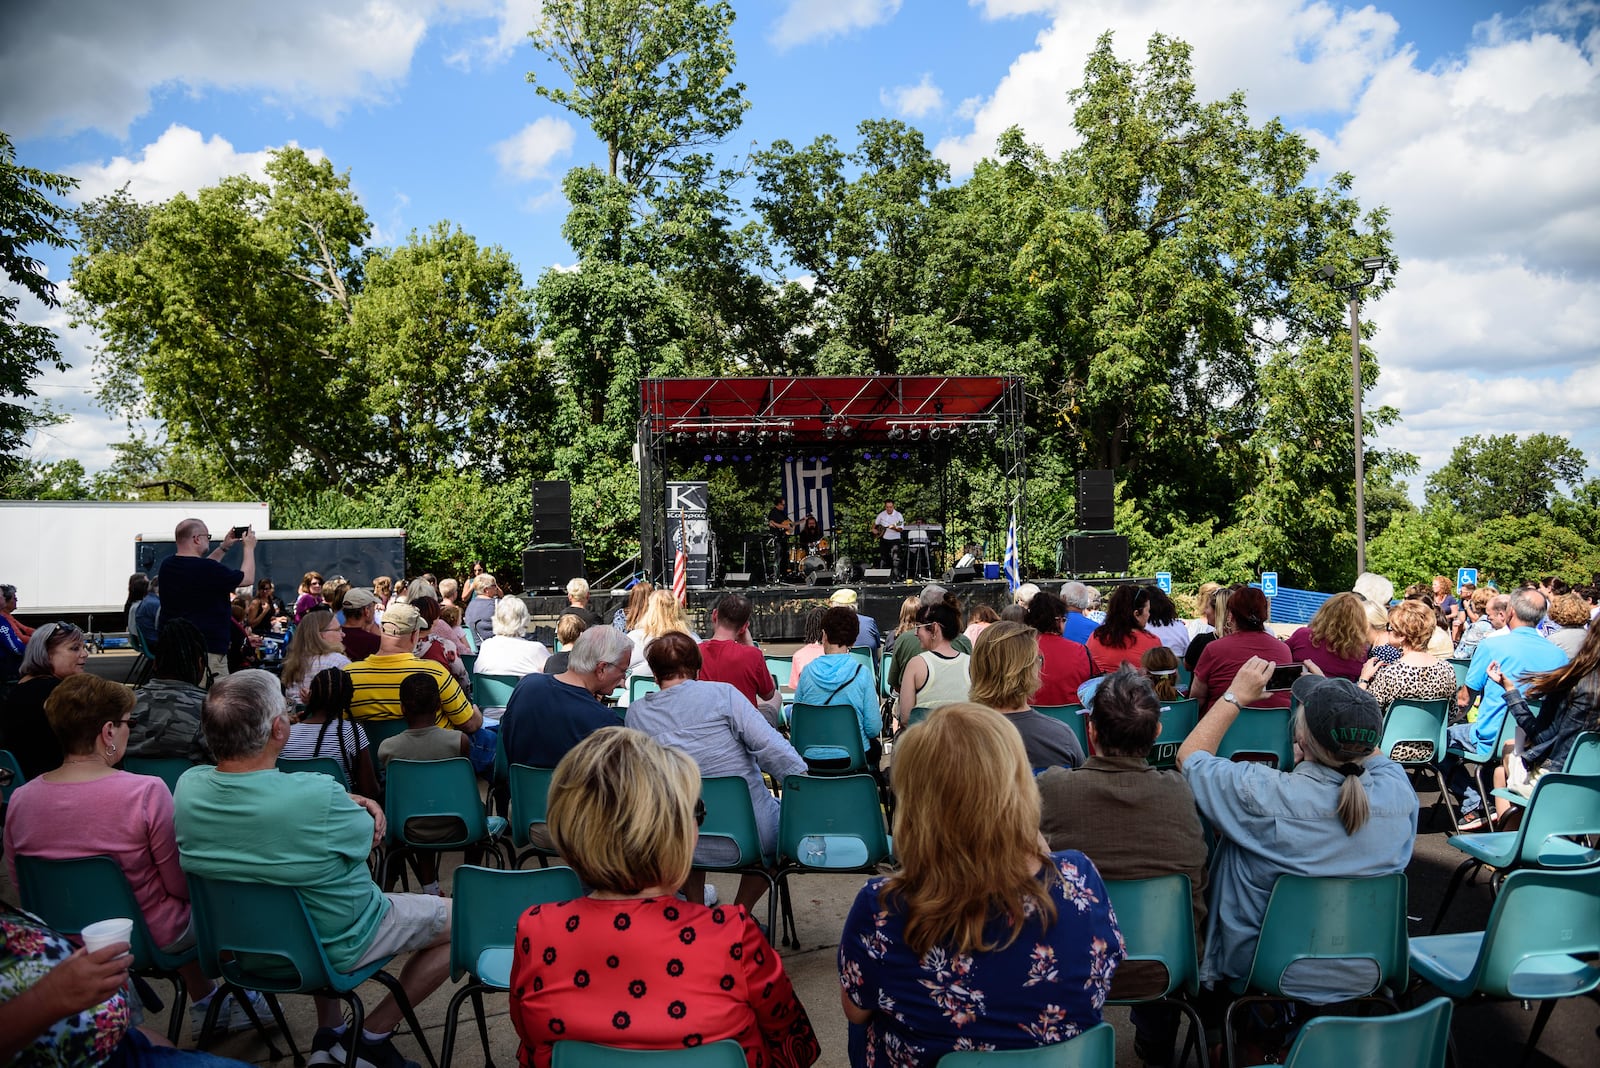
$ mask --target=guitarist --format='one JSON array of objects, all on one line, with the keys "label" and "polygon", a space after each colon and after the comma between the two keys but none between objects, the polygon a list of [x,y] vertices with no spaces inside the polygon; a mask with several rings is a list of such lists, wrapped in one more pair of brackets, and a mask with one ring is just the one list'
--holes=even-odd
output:
[{"label": "guitarist", "polygon": [[883,510],[873,519],[872,534],[879,539],[879,567],[890,569],[892,581],[902,577],[904,562],[903,530],[906,518],[896,509],[894,500],[887,500]]},{"label": "guitarist", "polygon": [[775,545],[775,553],[776,569],[779,576],[788,570],[791,558],[789,541],[794,529],[794,524],[787,514],[785,497],[781,493],[775,498],[775,502],[767,517],[769,534]]}]

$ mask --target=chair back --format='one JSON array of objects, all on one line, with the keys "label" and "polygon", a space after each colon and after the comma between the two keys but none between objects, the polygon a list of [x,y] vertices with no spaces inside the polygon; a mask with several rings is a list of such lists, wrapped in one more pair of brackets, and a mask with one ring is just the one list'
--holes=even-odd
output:
[{"label": "chair back", "polygon": [[995,1051],[957,1051],[945,1054],[939,1061],[940,1068],[1116,1068],[1115,1032],[1111,1024],[1103,1021],[1064,1042],[1045,1046]]},{"label": "chair back", "polygon": [[23,784],[26,778],[15,755],[9,749],[0,749],[0,805],[8,803],[11,795],[15,789]]},{"label": "chair back", "polygon": [[344,769],[338,760],[328,756],[318,756],[309,758],[293,759],[281,757],[276,761],[278,770],[285,773],[316,773],[328,775],[333,778],[348,790],[350,785]]},{"label": "chair back", "polygon": [[1592,965],[1600,947],[1600,866],[1574,871],[1523,869],[1506,875],[1488,920],[1472,977],[1475,991],[1506,999],[1542,999],[1581,995],[1600,988],[1600,969]]},{"label": "chair back", "polygon": [[1160,709],[1161,732],[1147,755],[1147,761],[1151,766],[1159,768],[1175,768],[1177,751],[1198,722],[1198,699],[1185,699],[1180,701],[1162,702]]},{"label": "chair back", "polygon": [[404,718],[382,720],[362,719],[358,720],[367,736],[368,742],[367,752],[377,781],[384,782],[385,770],[378,754],[382,742],[403,733],[408,729]]},{"label": "chair back", "polygon": [[875,670],[875,658],[873,650],[863,647],[853,647],[849,653],[870,673]]},{"label": "chair back", "polygon": [[503,708],[507,706],[511,695],[521,678],[521,676],[493,674],[473,674],[472,679],[472,691],[474,703],[480,707]]},{"label": "chair back", "polygon": [[1178,661],[1178,667],[1177,684],[1181,692],[1188,694],[1192,682],[1192,671],[1187,665],[1181,656]]},{"label": "chair back", "polygon": [[790,725],[790,743],[813,771],[828,774],[844,774],[865,770],[866,762],[857,715],[853,705],[816,705],[797,703],[792,706]]},{"label": "chair back", "polygon": [[1581,734],[1576,738],[1568,752],[1563,771],[1570,774],[1583,775],[1591,775],[1600,774],[1600,733],[1589,731]]},{"label": "chair back", "polygon": [[1069,704],[1067,705],[1051,705],[1031,706],[1037,711],[1068,726],[1076,736],[1083,750],[1087,754],[1089,750],[1087,735],[1086,718],[1083,704]]},{"label": "chair back", "polygon": [[786,687],[791,685],[792,677],[793,657],[765,654],[766,670],[771,674],[778,686]]},{"label": "chair back", "polygon": [[[1404,989],[1408,976],[1408,939],[1406,929],[1407,880],[1403,872],[1368,878],[1312,877],[1284,874],[1275,883],[1262,923],[1249,976],[1239,988],[1292,997],[1295,978],[1290,969],[1304,961],[1370,961],[1375,966],[1368,990],[1350,992],[1349,997],[1365,996],[1385,987]],[[1285,990],[1286,978],[1292,989]]]},{"label": "chair back", "polygon": [[474,652],[458,654],[458,658],[467,676],[471,678],[475,671],[475,666],[478,655]]},{"label": "chair back", "polygon": [[526,870],[499,870],[464,864],[455,870],[452,883],[453,913],[450,944],[450,977],[453,982],[468,974],[502,988],[507,986],[517,925],[524,911],[536,904],[575,899],[584,893],[575,871],[565,866]]},{"label": "chair back", "polygon": [[202,970],[212,978],[222,978],[248,990],[276,993],[308,992],[328,988],[339,989],[340,974],[333,969],[298,891],[292,887],[211,878],[187,873],[194,927]]},{"label": "chair back", "polygon": [[651,676],[641,675],[631,675],[628,681],[628,696],[630,704],[637,702],[647,694],[659,691],[660,687],[658,681]]},{"label": "chair back", "polygon": [[[872,867],[891,857],[891,843],[885,828],[875,780],[868,774],[831,777],[792,774],[784,779],[778,844],[781,864],[786,860],[806,869],[858,871]],[[821,839],[822,855],[803,847],[802,839]]]},{"label": "chair back", "polygon": [[[1425,767],[1439,760],[1445,752],[1448,712],[1453,702],[1448,698],[1429,700],[1402,698],[1394,701],[1386,714],[1380,752],[1406,767]],[[1395,747],[1403,743],[1426,745],[1429,749],[1425,755],[1420,752],[1413,759],[1399,760],[1392,755]]]},{"label": "chair back", "polygon": [[[418,846],[433,849],[459,848],[482,840],[488,833],[486,814],[471,763],[465,756],[448,759],[423,761],[392,759],[387,766],[388,780],[385,791],[385,814],[388,824],[388,840],[393,845]],[[440,828],[439,833],[419,836],[412,821],[426,819]],[[459,827],[450,832],[434,822],[440,818],[459,821]]]},{"label": "chair back", "polygon": [[715,864],[703,863],[697,859],[694,866],[698,869],[723,870],[760,866],[763,862],[759,832],[748,782],[741,776],[723,776],[701,779],[701,797],[705,806],[705,816],[699,828],[699,843],[704,844],[714,841],[730,844],[738,850],[737,859]]},{"label": "chair back", "polygon": [[1450,664],[1454,672],[1457,688],[1465,685],[1470,665],[1470,658],[1458,658],[1452,657],[1445,660]]},{"label": "chair back", "polygon": [[1162,964],[1167,972],[1167,987],[1159,997],[1167,997],[1177,990],[1193,995],[1198,992],[1198,964],[1191,881],[1186,874],[1175,873],[1141,880],[1106,881],[1106,888],[1127,948],[1126,961],[1150,961]]},{"label": "chair back", "polygon": [[529,848],[533,845],[528,834],[530,826],[545,827],[547,796],[553,769],[513,763],[509,769],[511,804],[511,827],[514,846],[519,850]]},{"label": "chair back", "polygon": [[690,1048],[648,1050],[624,1049],[577,1041],[558,1041],[552,1046],[552,1068],[676,1068],[745,1068],[746,1060],[742,1047],[733,1038]]},{"label": "chair back", "polygon": [[194,955],[165,955],[154,942],[125,873],[113,857],[99,855],[67,859],[50,859],[22,854],[14,855],[21,904],[60,933],[75,936],[91,924],[104,919],[126,917],[134,920],[130,944],[135,968],[171,970]]},{"label": "chair back", "polygon": [[1225,759],[1258,761],[1283,771],[1288,771],[1293,767],[1292,710],[1288,708],[1267,708],[1247,707],[1242,709],[1223,737],[1217,754]]},{"label": "chair back", "polygon": [[169,792],[175,794],[179,778],[194,765],[190,760],[184,757],[146,757],[126,756],[122,763],[123,770],[133,774],[146,775],[160,778],[167,785]]},{"label": "chair back", "polygon": [[926,706],[915,706],[911,711],[908,718],[907,726],[918,724],[926,719],[930,713],[931,709]]},{"label": "chair back", "polygon": [[1349,1068],[1353,1065],[1403,1064],[1411,1068],[1445,1068],[1453,1004],[1449,998],[1437,997],[1419,1007],[1394,1015],[1371,1017],[1322,1016],[1309,1020],[1299,1032],[1284,1064],[1293,1068]]},{"label": "chair back", "polygon": [[1578,775],[1562,772],[1543,775],[1536,782],[1517,832],[1517,847],[1512,865],[1516,867],[1564,868],[1588,867],[1600,863],[1600,848],[1589,847],[1572,840],[1600,834],[1600,774]]},{"label": "chair back", "polygon": [[891,697],[895,691],[890,681],[893,659],[892,653],[885,653],[880,656],[878,666],[878,684],[880,697]]}]

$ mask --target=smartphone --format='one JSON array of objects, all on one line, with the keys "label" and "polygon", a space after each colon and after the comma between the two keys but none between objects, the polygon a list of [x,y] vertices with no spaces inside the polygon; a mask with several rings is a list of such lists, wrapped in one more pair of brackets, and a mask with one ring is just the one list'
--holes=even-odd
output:
[{"label": "smartphone", "polygon": [[250,528],[246,525],[232,527],[229,534],[229,537],[236,540],[243,538]]},{"label": "smartphone", "polygon": [[1277,666],[1270,677],[1266,686],[1267,691],[1279,691],[1291,689],[1293,682],[1303,674],[1304,667],[1302,663],[1291,663]]}]

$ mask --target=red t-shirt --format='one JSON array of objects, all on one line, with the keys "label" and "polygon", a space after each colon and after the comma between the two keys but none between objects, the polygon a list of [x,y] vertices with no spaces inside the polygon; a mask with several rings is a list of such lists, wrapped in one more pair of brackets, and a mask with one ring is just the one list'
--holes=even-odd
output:
[{"label": "red t-shirt", "polygon": [[[1296,662],[1289,646],[1269,633],[1253,631],[1240,631],[1208,643],[1201,655],[1194,671],[1195,681],[1205,681],[1207,695],[1205,705],[1199,710],[1203,716],[1211,704],[1225,693],[1242,666],[1251,657],[1260,656],[1279,665]],[[1288,708],[1292,694],[1287,690],[1264,694],[1252,707]]]},{"label": "red t-shirt", "polygon": [[1308,625],[1293,632],[1287,640],[1287,644],[1297,662],[1312,661],[1329,677],[1341,677],[1357,682],[1369,650],[1364,646],[1355,657],[1345,657],[1315,642]]},{"label": "red t-shirt", "polygon": [[731,684],[753,704],[757,704],[761,696],[772,694],[774,687],[772,677],[761,651],[757,648],[727,639],[715,639],[702,642],[699,647],[703,663],[698,679]]},{"label": "red t-shirt", "polygon": [[1125,646],[1113,648],[1092,635],[1086,644],[1097,670],[1101,673],[1113,672],[1124,662],[1132,664],[1135,668],[1139,668],[1145,652],[1162,644],[1159,637],[1143,629],[1135,629],[1130,634]]},{"label": "red t-shirt", "polygon": [[1094,674],[1089,655],[1084,646],[1059,635],[1041,634],[1038,643],[1043,662],[1040,667],[1041,685],[1030,701],[1032,707],[1080,704],[1077,689]]},{"label": "red t-shirt", "polygon": [[808,1018],[776,953],[743,907],[694,905],[672,897],[619,900],[580,899],[531,907],[519,918],[511,972],[510,1017],[520,1038],[519,1061],[526,1068],[548,1068],[554,1042],[565,1039],[636,1049],[678,1049],[731,1038],[741,1043],[748,1065],[799,1068],[814,1062],[821,1052]]}]

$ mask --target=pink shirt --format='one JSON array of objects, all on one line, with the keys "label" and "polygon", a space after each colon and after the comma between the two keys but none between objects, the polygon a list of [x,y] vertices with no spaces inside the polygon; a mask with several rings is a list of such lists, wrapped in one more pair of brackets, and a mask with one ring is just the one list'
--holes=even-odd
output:
[{"label": "pink shirt", "polygon": [[57,859],[109,854],[125,872],[154,940],[160,948],[175,942],[187,929],[190,911],[187,886],[180,867],[173,822],[173,798],[161,778],[120,772],[84,783],[52,783],[39,778],[26,783],[13,793],[7,810],[4,831],[4,855],[12,883],[16,886],[15,855],[20,854]]}]

